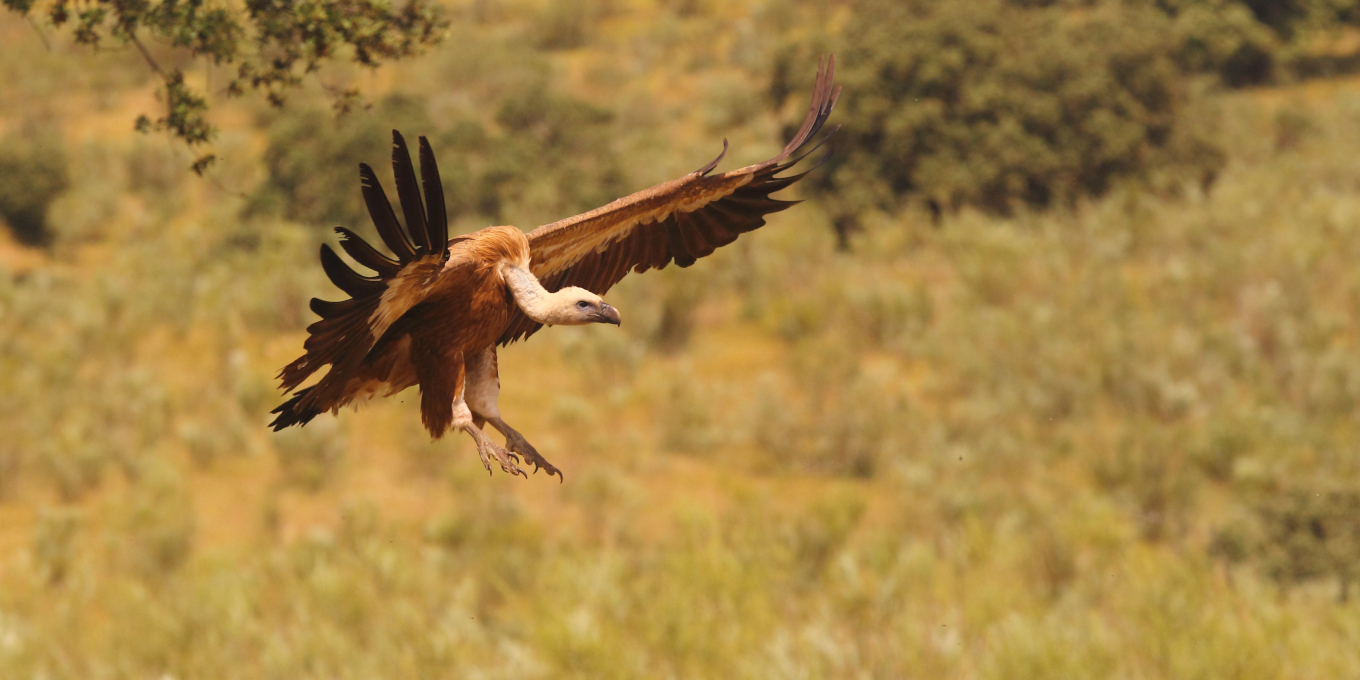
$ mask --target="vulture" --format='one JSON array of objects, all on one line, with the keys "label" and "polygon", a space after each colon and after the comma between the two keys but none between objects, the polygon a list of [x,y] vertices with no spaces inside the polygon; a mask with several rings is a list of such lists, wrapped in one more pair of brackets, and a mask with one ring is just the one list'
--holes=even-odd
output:
[{"label": "vulture", "polygon": [[[526,476],[519,463],[563,477],[521,434],[504,421],[497,407],[499,390],[497,348],[532,335],[544,325],[620,324],[620,312],[600,298],[628,273],[663,268],[672,262],[683,268],[765,224],[765,216],[798,203],[770,197],[807,174],[781,175],[808,155],[793,156],[821,129],[837,100],[840,88],[833,85],[834,56],[820,62],[810,109],[797,132],[779,154],[765,162],[718,174],[711,174],[727,151],[692,173],[526,233],[514,226],[494,226],[449,239],[446,208],[435,157],[425,137],[419,137],[419,176],[402,135],[393,130],[392,162],[403,227],[370,165],[359,164],[363,200],[389,256],[344,227],[337,227],[340,247],[357,263],[375,273],[365,276],[350,268],[328,244],[320,247],[320,263],[327,277],[350,298],[339,301],[311,300],[310,307],[321,319],[309,326],[303,355],[280,370],[281,389],[293,395],[274,410],[273,430],[307,423],[320,414],[419,386],[421,422],[436,440],[452,429],[469,434],[488,473],[494,461],[506,474]],[[483,429],[488,423],[506,438],[502,448]],[[329,368],[313,385],[297,389],[324,366]]]}]

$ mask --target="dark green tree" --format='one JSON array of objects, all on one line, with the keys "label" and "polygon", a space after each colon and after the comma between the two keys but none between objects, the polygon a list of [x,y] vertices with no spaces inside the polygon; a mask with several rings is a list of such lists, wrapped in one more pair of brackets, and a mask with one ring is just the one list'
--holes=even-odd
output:
[{"label": "dark green tree", "polygon": [[52,238],[47,222],[48,208],[56,197],[66,189],[69,181],[66,155],[60,139],[52,135],[25,133],[0,139],[0,217],[7,223],[19,242],[32,246],[48,245]]},{"label": "dark green tree", "polygon": [[339,225],[365,230],[369,221],[363,202],[358,199],[358,162],[369,162],[386,179],[384,167],[390,154],[390,130],[397,127],[411,137],[427,135],[436,151],[450,220],[476,216],[481,222],[527,226],[594,208],[628,192],[618,158],[610,146],[612,113],[587,102],[554,92],[544,80],[487,103],[494,112],[494,127],[475,116],[442,116],[438,124],[428,111],[429,101],[422,95],[393,95],[376,102],[373,108],[338,117],[318,108],[301,108],[283,113],[271,124],[264,159],[269,175],[252,197],[251,212],[276,211],[291,219],[327,227]]},{"label": "dark green tree", "polygon": [[[251,90],[263,93],[273,105],[282,106],[287,90],[296,87],[328,61],[344,59],[372,68],[387,60],[408,57],[441,40],[446,22],[439,5],[429,0],[410,0],[400,5],[382,0],[247,0],[243,3],[220,0],[49,0],[0,0],[8,9],[31,18],[37,16],[58,28],[72,30],[76,41],[95,48],[108,42],[134,46],[162,82],[165,109],[155,118],[143,114],[135,121],[138,131],[166,131],[192,147],[202,148],[216,135],[207,117],[209,106],[206,97],[186,84],[181,67],[163,65],[147,48],[147,40],[171,46],[191,59],[235,67],[225,92],[234,97]],[[346,108],[359,98],[355,90],[336,93],[336,106]],[[200,153],[192,168],[200,173],[215,160],[212,153]]]},{"label": "dark green tree", "polygon": [[[837,51],[844,93],[837,118],[845,123],[827,172],[814,175],[813,184],[831,209],[843,247],[856,215],[871,206],[891,211],[913,196],[939,214],[968,204],[1002,214],[1022,206],[1040,207],[1068,204],[1083,196],[1098,196],[1123,179],[1150,178],[1172,168],[1187,168],[1198,174],[1213,171],[1221,161],[1214,148],[1191,135],[1183,117],[1189,95],[1178,63],[1171,18],[1147,6],[1104,3],[1077,11],[1063,4],[1037,7],[1003,0],[858,0]],[[787,89],[776,77],[775,94]]]}]

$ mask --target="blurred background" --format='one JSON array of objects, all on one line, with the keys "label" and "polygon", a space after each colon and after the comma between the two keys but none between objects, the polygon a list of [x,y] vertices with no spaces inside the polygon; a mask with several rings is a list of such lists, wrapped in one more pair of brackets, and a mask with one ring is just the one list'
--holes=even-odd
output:
[{"label": "blurred background", "polygon": [[[0,676],[7,678],[1335,678],[1360,676],[1360,135],[1360,7],[1340,0],[734,0],[453,0],[430,7],[432,32],[379,68],[329,60],[284,96],[228,96],[235,70],[152,31],[141,35],[149,57],[203,95],[213,133],[188,148],[173,116],[151,121],[174,95],[134,45],[53,23],[50,3],[6,2],[0,16]],[[337,224],[373,236],[360,199],[356,163],[370,161],[390,188],[388,129],[432,138],[456,233],[502,223],[529,229],[700,167],[731,141],[724,170],[773,156],[805,112],[819,54],[833,52],[842,86],[835,159],[783,195],[811,199],[697,265],[627,278],[608,295],[629,323],[617,328],[555,328],[501,351],[502,410],[566,478],[487,476],[466,436],[429,442],[412,392],[275,435],[266,428],[278,368],[301,353],[311,296],[339,299],[315,258]]]}]

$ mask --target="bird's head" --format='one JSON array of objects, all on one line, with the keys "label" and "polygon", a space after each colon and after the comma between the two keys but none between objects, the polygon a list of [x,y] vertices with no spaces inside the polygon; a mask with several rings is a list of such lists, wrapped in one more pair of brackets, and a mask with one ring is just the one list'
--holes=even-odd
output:
[{"label": "bird's head", "polygon": [[565,287],[553,295],[557,303],[553,315],[561,325],[583,325],[593,323],[608,323],[620,326],[620,316],[618,310],[606,303],[597,295],[580,287]]}]

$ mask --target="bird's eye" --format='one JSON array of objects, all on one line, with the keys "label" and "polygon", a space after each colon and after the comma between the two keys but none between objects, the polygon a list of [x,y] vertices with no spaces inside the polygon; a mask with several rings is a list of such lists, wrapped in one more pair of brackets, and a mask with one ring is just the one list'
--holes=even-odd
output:
[{"label": "bird's eye", "polygon": [[589,308],[590,304],[586,301],[579,301],[577,304],[578,309],[584,310]]}]

